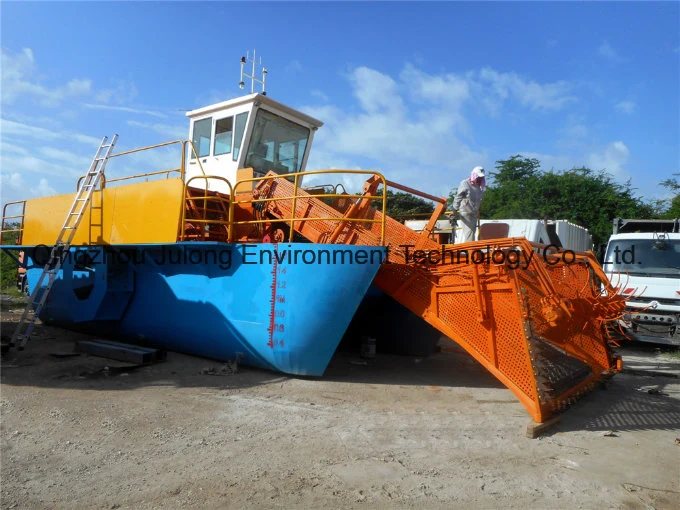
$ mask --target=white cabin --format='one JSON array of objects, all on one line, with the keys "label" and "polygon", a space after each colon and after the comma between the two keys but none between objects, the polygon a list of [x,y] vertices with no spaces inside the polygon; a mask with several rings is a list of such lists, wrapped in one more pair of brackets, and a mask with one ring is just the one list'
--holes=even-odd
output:
[{"label": "white cabin", "polygon": [[[259,92],[186,112],[190,122],[189,138],[193,143],[205,175],[223,177],[234,186],[237,180],[237,171],[246,168],[253,168],[253,177],[261,177],[271,170],[279,174],[284,174],[304,171],[306,166],[315,131],[324,124],[320,121],[271,99]],[[193,152],[189,147],[186,179],[203,175]],[[213,179],[208,182],[208,189],[229,194],[229,188],[221,181]],[[194,179],[190,184],[195,187],[205,189],[205,179]]]}]

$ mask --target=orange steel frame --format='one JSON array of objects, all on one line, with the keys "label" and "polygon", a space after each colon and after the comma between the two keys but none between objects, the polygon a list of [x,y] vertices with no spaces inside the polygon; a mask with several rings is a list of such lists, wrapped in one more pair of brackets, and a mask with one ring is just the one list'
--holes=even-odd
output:
[{"label": "orange steel frame", "polygon": [[[418,234],[369,206],[378,185],[383,184],[413,192],[408,188],[372,178],[365,183],[363,197],[344,210],[342,218],[331,220],[334,209],[316,197],[298,190],[295,202],[290,197],[295,194],[294,184],[270,174],[267,180],[256,187],[257,200],[267,202],[266,211],[274,218],[305,216],[304,221],[296,221],[294,229],[312,242],[350,244],[385,245],[389,247],[387,264],[383,265],[374,282],[382,290],[459,344],[513,392],[537,422],[545,421],[603,378],[611,375],[621,368],[620,360],[610,353],[605,325],[622,313],[625,303],[611,285],[592,253],[575,254],[568,264],[558,259],[567,251],[553,250],[541,261],[535,252],[548,247],[528,242],[525,238],[497,239],[454,245],[459,251],[515,251],[518,256],[531,261],[524,270],[510,269],[504,265],[490,265],[417,262],[405,258],[407,247],[426,252],[440,251],[443,246],[429,239],[429,233],[446,204],[446,200],[426,195],[439,202],[424,231]],[[545,357],[546,350],[575,375],[567,388],[560,387],[561,379],[550,372],[554,360]],[[374,225],[383,223],[385,233],[379,232]]]}]

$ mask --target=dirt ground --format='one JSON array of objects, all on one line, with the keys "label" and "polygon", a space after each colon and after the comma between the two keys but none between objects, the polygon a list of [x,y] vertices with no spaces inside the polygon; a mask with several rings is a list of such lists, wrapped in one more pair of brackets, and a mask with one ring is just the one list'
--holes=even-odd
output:
[{"label": "dirt ground", "polygon": [[[667,509],[680,507],[680,358],[646,347],[621,349],[628,370],[574,405],[554,428],[536,440],[524,436],[530,417],[512,393],[449,340],[445,345],[454,349],[424,359],[380,354],[367,363],[355,353],[338,352],[323,378],[296,378],[245,367],[226,371],[221,363],[169,352],[166,360],[142,368],[88,355],[65,357],[54,356],[73,352],[74,341],[85,336],[51,327],[38,326],[26,350],[3,356],[1,380],[1,508],[8,508],[337,508],[518,508]],[[3,332],[10,332],[22,311],[2,310]]]}]

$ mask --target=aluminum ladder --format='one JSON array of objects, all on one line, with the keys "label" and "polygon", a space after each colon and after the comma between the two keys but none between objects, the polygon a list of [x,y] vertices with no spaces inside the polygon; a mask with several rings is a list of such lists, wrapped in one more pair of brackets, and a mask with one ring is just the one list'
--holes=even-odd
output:
[{"label": "aluminum ladder", "polygon": [[[111,142],[107,143],[108,137],[104,137],[97,151],[83,182],[76,193],[75,198],[65,220],[54,246],[52,248],[49,259],[31,294],[30,299],[17,326],[11,339],[10,346],[17,346],[19,350],[23,350],[29,339],[36,321],[40,314],[59,271],[87,207],[90,203],[93,192],[99,183],[119,134],[115,134]],[[45,277],[49,278],[46,286],[42,287]]]}]

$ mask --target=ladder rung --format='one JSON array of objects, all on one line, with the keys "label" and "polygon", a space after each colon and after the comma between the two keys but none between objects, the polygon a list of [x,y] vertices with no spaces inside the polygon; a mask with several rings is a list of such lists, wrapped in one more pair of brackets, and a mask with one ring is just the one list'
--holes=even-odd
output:
[{"label": "ladder rung", "polygon": [[[69,241],[64,243],[61,240],[66,230],[75,230],[77,226],[66,226],[73,216],[77,216],[76,225],[84,213],[86,204],[79,211],[76,205],[79,201],[87,203],[91,196],[98,178],[103,175],[103,169],[115,143],[118,137],[117,133],[108,144],[108,137],[104,138],[86,175],[86,179],[77,193],[71,209],[67,215],[65,223],[43,272],[39,278],[37,287],[34,293],[31,303],[27,304],[22,317],[14,332],[10,345],[18,345],[21,350],[30,337],[34,325],[43,309],[50,291],[56,279],[56,275],[62,266],[62,261],[56,247],[58,246],[67,250],[70,248],[70,241],[73,237],[74,233],[69,234]],[[37,299],[37,288],[44,289],[40,299]],[[49,274],[48,285],[42,285],[43,279]]]}]

